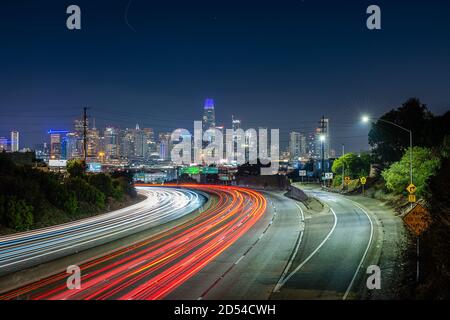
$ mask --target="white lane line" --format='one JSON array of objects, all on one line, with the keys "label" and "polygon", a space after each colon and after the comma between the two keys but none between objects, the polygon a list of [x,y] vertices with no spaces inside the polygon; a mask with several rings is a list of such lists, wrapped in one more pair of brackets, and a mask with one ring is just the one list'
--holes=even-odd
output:
[{"label": "white lane line", "polygon": [[[214,288],[220,280],[222,280],[234,267],[235,266],[243,260],[246,256],[258,243],[261,240],[268,230],[273,223],[276,216],[276,212],[275,211],[269,223],[264,230],[256,240],[243,254],[238,260],[231,265],[229,269],[228,269],[210,286],[206,291],[202,293],[200,297],[197,298],[197,300],[202,300],[204,296],[206,296],[212,288]],[[270,197],[269,195],[266,197]]]},{"label": "white lane line", "polygon": [[348,199],[346,199],[354,203],[354,205],[363,211],[369,220],[371,228],[371,231],[369,241],[362,258],[358,266],[350,283],[342,299],[346,300],[348,296],[361,267],[365,259],[372,242],[373,236],[373,232],[374,230],[372,220],[366,210],[361,207],[358,203],[352,200]]},{"label": "white lane line", "polygon": [[295,203],[298,208],[299,208],[301,215],[301,223],[303,224],[303,228],[300,232],[299,238],[295,249],[293,253],[280,278],[273,291],[274,292],[279,292],[279,290],[283,284],[282,282],[285,278],[285,277],[292,265],[293,261],[295,258],[298,252],[303,237],[305,225],[304,224],[304,213],[302,208],[296,203]]},{"label": "white lane line", "polygon": [[324,239],[314,251],[292,272],[275,287],[274,292],[276,292],[275,290],[279,291],[284,284],[296,273],[313,257],[328,240],[333,233],[336,227],[337,223],[337,216],[333,209],[330,207],[331,212],[333,213],[334,219],[334,223],[332,228],[325,238]]}]

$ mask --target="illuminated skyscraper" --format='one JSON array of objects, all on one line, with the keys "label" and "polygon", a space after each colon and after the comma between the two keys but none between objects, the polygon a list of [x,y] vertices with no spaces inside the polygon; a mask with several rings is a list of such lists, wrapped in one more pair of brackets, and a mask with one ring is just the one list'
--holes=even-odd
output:
[{"label": "illuminated skyscraper", "polygon": [[290,151],[290,156],[291,160],[299,160],[300,157],[305,157],[307,153],[307,148],[306,137],[304,134],[297,132],[291,132],[290,135],[289,147]]},{"label": "illuminated skyscraper", "polygon": [[120,151],[121,157],[129,159],[129,158],[133,157],[134,153],[134,131],[133,129],[125,128],[127,129],[121,131],[120,147]]},{"label": "illuminated skyscraper", "polygon": [[232,118],[232,129],[235,131],[241,128],[241,120],[235,119],[233,115]]},{"label": "illuminated skyscraper", "polygon": [[63,148],[63,139],[69,131],[61,130],[49,130],[48,133],[50,136],[50,159],[62,159],[63,153],[62,146]]},{"label": "illuminated skyscraper", "polygon": [[104,133],[104,146],[105,154],[108,159],[117,159],[120,155],[119,129],[114,127],[106,127]]},{"label": "illuminated skyscraper", "polygon": [[214,104],[214,100],[209,98],[208,97],[205,101],[203,115],[202,123],[203,127],[203,132],[211,128],[215,128],[216,126],[215,113]]},{"label": "illuminated skyscraper", "polygon": [[134,132],[134,156],[140,158],[147,156],[147,139],[145,131],[141,130],[138,124],[136,124],[136,128]]},{"label": "illuminated skyscraper", "polygon": [[19,151],[19,132],[17,131],[11,131],[11,150],[12,152],[16,152]]},{"label": "illuminated skyscraper", "polygon": [[91,129],[88,129],[87,134],[87,156],[90,157],[97,157],[100,150],[100,135],[98,130],[95,127]]},{"label": "illuminated skyscraper", "polygon": [[171,145],[171,133],[159,133],[159,149],[160,159],[164,160],[168,160],[170,159]]},{"label": "illuminated skyscraper", "polygon": [[66,136],[62,138],[61,157],[62,159],[66,159],[68,160],[73,159],[82,158],[82,149],[78,148],[80,147],[78,143],[78,137],[76,133],[67,133],[67,135]]}]

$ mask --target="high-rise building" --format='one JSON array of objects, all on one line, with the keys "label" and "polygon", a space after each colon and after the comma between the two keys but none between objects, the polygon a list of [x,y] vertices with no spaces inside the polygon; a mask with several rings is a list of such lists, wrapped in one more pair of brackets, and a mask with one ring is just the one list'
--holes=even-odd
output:
[{"label": "high-rise building", "polygon": [[78,143],[78,137],[76,133],[72,132],[66,134],[66,136],[62,138],[61,157],[63,159],[68,159],[66,160],[82,158],[83,154]]},{"label": "high-rise building", "polygon": [[209,98],[205,99],[204,107],[202,123],[203,127],[203,132],[211,128],[215,128],[216,126],[215,113],[214,104],[214,100]]},{"label": "high-rise building", "polygon": [[170,158],[171,144],[171,133],[159,133],[159,149],[160,159],[165,160],[169,160]]},{"label": "high-rise building", "polygon": [[317,142],[316,139],[316,132],[309,132],[307,136],[307,149],[308,157],[313,159],[316,158],[317,158],[316,149]]},{"label": "high-rise building", "polygon": [[87,156],[90,157],[97,157],[100,150],[100,135],[99,130],[94,127],[92,129],[88,129],[87,134]]},{"label": "high-rise building", "polygon": [[[83,138],[84,132],[84,120],[82,119],[75,119],[74,121],[74,125],[75,133],[81,138]],[[89,126],[89,120],[87,118],[86,122],[88,128]]]},{"label": "high-rise building", "polygon": [[2,152],[7,151],[8,147],[8,142],[7,138],[3,137],[0,137],[0,152]]},{"label": "high-rise building", "polygon": [[152,153],[156,152],[156,143],[154,134],[154,130],[151,128],[144,128],[143,131],[145,132],[147,141],[147,150],[149,156]]},{"label": "high-rise building", "polygon": [[319,126],[316,130],[316,154],[317,158],[321,159],[323,155],[324,160],[325,159],[329,159],[330,157],[330,144],[329,123],[329,119],[322,117],[322,118],[319,122]]},{"label": "high-rise building", "polygon": [[49,130],[48,133],[50,136],[50,159],[62,159],[63,153],[63,139],[69,131],[61,130]]},{"label": "high-rise building", "polygon": [[115,127],[110,126],[105,128],[104,135],[104,147],[105,155],[107,159],[115,159],[119,158],[120,154],[120,131],[119,129]]},{"label": "high-rise building", "polygon": [[233,115],[232,116],[232,121],[233,139],[233,145],[234,157],[237,161],[243,155],[239,154],[238,153],[238,143],[245,143],[245,141],[239,142],[238,139],[236,132],[239,129],[241,129],[241,120],[235,119]]},{"label": "high-rise building", "polygon": [[42,143],[35,145],[35,151],[36,159],[38,159],[48,162],[49,158],[49,150],[48,145],[45,141],[44,143]]},{"label": "high-rise building", "polygon": [[143,158],[147,156],[147,150],[148,152],[147,143],[147,137],[145,131],[140,129],[139,125],[137,123],[136,126],[134,133],[134,156],[139,158]]},{"label": "high-rise building", "polygon": [[299,158],[308,156],[307,155],[307,146],[306,137],[304,134],[297,132],[290,132],[289,148],[291,160],[299,160]]},{"label": "high-rise building", "polygon": [[121,131],[121,138],[120,151],[121,157],[129,159],[134,156],[134,130],[132,129],[127,129]]},{"label": "high-rise building", "polygon": [[241,128],[241,120],[235,119],[233,115],[232,118],[232,129],[235,131]]},{"label": "high-rise building", "polygon": [[19,132],[17,131],[11,131],[11,151],[14,152],[18,152],[19,150]]}]

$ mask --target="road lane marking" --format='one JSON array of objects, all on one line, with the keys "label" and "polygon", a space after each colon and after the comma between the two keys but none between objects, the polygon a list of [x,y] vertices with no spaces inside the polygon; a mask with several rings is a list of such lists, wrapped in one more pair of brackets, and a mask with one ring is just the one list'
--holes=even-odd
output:
[{"label": "road lane marking", "polygon": [[289,279],[296,273],[320,250],[322,246],[326,243],[333,233],[336,227],[337,223],[337,216],[333,209],[330,207],[331,212],[333,213],[334,219],[334,223],[332,228],[325,238],[324,239],[314,251],[292,272],[285,278],[279,281],[279,282],[276,286],[273,292],[279,292],[279,291],[283,285],[284,286]]},{"label": "road lane marking", "polygon": [[274,210],[274,212],[271,219],[269,223],[264,230],[252,245],[245,251],[243,255],[226,270],[210,287],[197,298],[197,300],[203,300],[203,299],[219,282],[221,280],[240,262],[245,258],[248,253],[252,250],[263,237],[274,222],[276,216],[276,212]]},{"label": "road lane marking", "polygon": [[289,270],[298,251],[303,237],[305,225],[304,224],[304,213],[302,208],[296,203],[295,203],[298,208],[299,208],[301,215],[301,223],[303,228],[302,229],[299,236],[296,247],[293,253],[280,278],[273,291],[274,292],[278,292],[282,285],[283,284],[281,284]]},{"label": "road lane marking", "polygon": [[373,236],[373,225],[372,220],[366,210],[361,207],[358,203],[352,200],[348,199],[346,199],[352,202],[357,207],[363,211],[369,220],[371,228],[371,231],[367,247],[366,248],[362,258],[349,285],[342,299],[342,300],[346,300],[351,289],[362,265],[363,264],[367,254],[372,242]]}]

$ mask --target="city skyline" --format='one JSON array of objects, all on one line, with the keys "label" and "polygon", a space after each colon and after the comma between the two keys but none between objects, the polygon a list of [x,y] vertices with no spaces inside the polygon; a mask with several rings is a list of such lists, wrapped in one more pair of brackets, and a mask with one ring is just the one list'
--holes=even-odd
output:
[{"label": "city skyline", "polygon": [[[159,154],[166,154],[161,159],[169,160],[170,146],[172,146],[170,139],[171,132],[161,130],[157,131],[152,127],[145,127],[141,129],[138,121],[134,128],[128,126],[124,128],[114,124],[107,124],[102,127],[96,125],[95,117],[88,115],[86,119],[87,157],[92,158],[99,157],[99,153],[105,154],[107,158],[135,157],[140,158],[146,158],[152,153],[157,153],[161,142],[168,141],[167,150],[163,151],[159,150]],[[72,126],[68,129],[49,129],[44,140],[32,146],[21,145],[19,149],[18,137],[19,133],[11,130],[11,141],[1,136],[2,140],[1,149],[7,151],[32,150],[41,155],[46,155],[44,150],[49,146],[48,154],[51,159],[83,158],[83,136],[84,124],[82,119],[76,118],[72,120]],[[329,119],[324,117],[314,129],[289,132],[289,140],[287,145],[283,145],[284,138],[280,140],[281,150],[290,153],[290,159],[295,161],[299,158],[309,158],[320,157],[320,143],[319,139],[322,134],[325,138],[324,142],[325,148],[324,158],[334,157],[334,151],[331,147],[331,136],[329,132]],[[252,128],[242,126],[241,120],[232,115],[230,121],[231,126],[216,126],[214,99],[206,97],[203,106],[202,128],[204,133],[210,128],[222,130],[227,129],[237,130],[241,128],[245,131]],[[302,148],[301,152],[294,151],[292,145],[293,134],[303,137],[302,146],[296,148]],[[58,150],[54,150],[53,144],[57,144]],[[13,143],[15,135],[17,135],[16,143]],[[159,139],[154,139],[157,132]],[[320,128],[323,121],[324,127]],[[17,147],[12,149],[13,144]]]},{"label": "city skyline", "polygon": [[[83,25],[80,31],[69,31],[65,26],[65,7],[52,0],[40,4],[37,16],[31,2],[18,6],[12,3],[5,3],[0,24],[5,45],[0,55],[5,64],[0,81],[1,108],[0,136],[8,136],[11,130],[19,130],[24,145],[33,146],[42,140],[49,128],[68,128],[72,118],[80,115],[83,106],[89,106],[99,126],[114,123],[122,127],[139,122],[156,130],[167,131],[177,128],[190,128],[194,119],[200,120],[202,115],[198,108],[205,96],[214,98],[217,107],[216,118],[228,120],[233,114],[250,127],[280,128],[283,146],[287,146],[289,131],[309,131],[317,126],[317,119],[324,115],[332,121],[334,133],[333,149],[345,143],[349,151],[367,150],[367,128],[358,124],[360,115],[368,113],[376,117],[400,105],[410,97],[418,96],[435,114],[443,114],[450,100],[446,86],[450,81],[449,43],[445,40],[450,24],[445,17],[450,5],[439,1],[425,8],[416,2],[380,2],[384,12],[382,31],[368,31],[365,25],[367,3],[338,3],[327,1],[287,1],[275,8],[270,1],[259,1],[256,12],[251,1],[243,3],[233,1],[222,4],[200,1],[173,5],[162,3],[148,4],[137,1],[131,2],[124,20],[125,3],[107,4],[107,11],[103,6],[86,1],[77,2],[83,12]],[[28,51],[17,45],[17,40],[27,44]],[[433,84],[423,80],[433,78]]]}]

